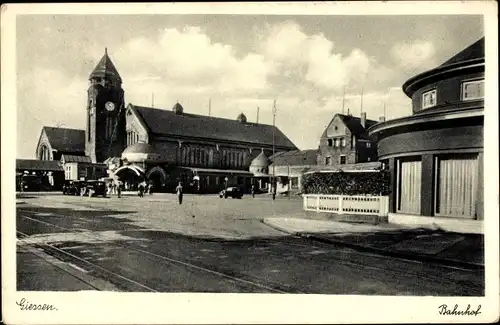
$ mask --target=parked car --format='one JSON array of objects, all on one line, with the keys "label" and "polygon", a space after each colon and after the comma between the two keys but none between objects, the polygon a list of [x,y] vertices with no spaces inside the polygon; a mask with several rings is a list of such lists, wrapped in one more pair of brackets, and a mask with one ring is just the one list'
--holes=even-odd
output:
[{"label": "parked car", "polygon": [[73,180],[66,180],[63,186],[63,194],[66,195],[80,195],[81,193],[81,189],[87,184],[83,181]]},{"label": "parked car", "polygon": [[83,196],[87,195],[90,197],[95,196],[99,196],[106,197],[107,188],[106,187],[106,183],[102,181],[97,181],[93,180],[91,181],[87,181],[85,186],[82,189],[80,193],[82,197]]},{"label": "parked car", "polygon": [[237,187],[228,187],[227,189],[223,190],[219,193],[219,197],[222,198],[227,198],[229,197],[241,199],[243,195],[242,191]]}]

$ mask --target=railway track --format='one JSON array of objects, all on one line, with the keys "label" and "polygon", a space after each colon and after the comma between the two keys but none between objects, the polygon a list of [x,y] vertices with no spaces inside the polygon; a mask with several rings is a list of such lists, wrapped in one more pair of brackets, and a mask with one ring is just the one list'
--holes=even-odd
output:
[{"label": "railway track", "polygon": [[[264,292],[277,293],[303,293],[301,291],[274,283],[264,282],[259,279],[255,279],[245,275],[245,277],[229,274],[216,270],[201,266],[174,258],[165,256],[148,251],[130,244],[125,244],[111,243],[113,247],[124,250],[133,251],[156,259],[160,262],[173,264],[182,266],[189,269],[193,269],[206,274],[237,283],[246,287],[252,287]],[[93,269],[101,271],[113,277],[124,281],[151,292],[157,292],[159,291],[101,266],[79,257],[64,250],[58,248],[50,244],[44,243],[35,245],[45,249],[49,252],[75,260],[88,265]],[[25,216],[20,216],[31,221],[40,223],[64,230],[71,231],[75,230]],[[86,233],[81,235],[94,240],[103,240],[100,238]],[[20,240],[26,239],[30,235],[17,231],[18,235],[21,236]]]},{"label": "railway track", "polygon": [[[382,263],[388,261],[392,258],[370,254],[360,253],[350,249],[336,250],[329,245],[313,243],[307,244],[287,243],[287,247],[292,250],[296,248],[295,254],[303,254],[305,249],[321,249],[326,250],[328,254],[318,255],[314,258],[321,259],[328,259],[330,262],[334,257],[334,263],[356,268],[357,269],[369,269],[382,272],[396,276],[404,275],[410,277],[414,277],[424,280],[457,286],[462,286],[472,293],[480,295],[483,294],[484,288],[482,285],[465,281],[443,277],[441,270],[448,272],[456,272],[457,268],[445,266],[434,266],[437,275],[430,275],[425,272],[428,270],[415,271],[415,269],[425,266],[422,262],[408,260],[404,260],[408,268],[401,269],[384,267]],[[149,251],[133,244],[120,244],[115,242],[112,245],[117,248],[132,251],[152,257],[164,263],[176,264],[189,269],[194,269],[218,277],[270,292],[279,293],[307,293],[295,288],[276,283],[272,283],[253,278],[247,275],[241,275],[229,274],[223,270],[214,269],[213,266],[206,266],[199,263],[195,264],[185,260],[184,261],[171,257]],[[68,232],[73,232],[76,230],[22,215],[19,216],[31,221],[40,223],[50,227],[61,229]],[[86,233],[82,235],[94,240],[99,238]],[[460,272],[474,272],[466,269],[459,269]],[[348,253],[351,257],[349,261],[344,258]],[[266,251],[266,254],[270,254],[279,255],[274,253]],[[88,222],[85,218],[73,217],[84,220]],[[372,260],[372,263],[367,263],[366,260]],[[414,265],[413,271],[410,265]]]}]

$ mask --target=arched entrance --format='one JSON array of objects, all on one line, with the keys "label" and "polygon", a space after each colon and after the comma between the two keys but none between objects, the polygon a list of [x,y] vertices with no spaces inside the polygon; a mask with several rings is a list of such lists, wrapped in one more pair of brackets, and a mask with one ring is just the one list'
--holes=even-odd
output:
[{"label": "arched entrance", "polygon": [[161,192],[161,191],[165,190],[165,187],[167,182],[168,176],[164,169],[159,166],[156,166],[152,168],[146,173],[146,176],[149,181],[149,183],[153,185],[153,191]]},{"label": "arched entrance", "polygon": [[119,179],[122,183],[125,191],[136,191],[138,188],[138,184],[145,180],[145,175],[144,171],[141,167],[134,165],[128,165],[120,167],[114,173]]}]

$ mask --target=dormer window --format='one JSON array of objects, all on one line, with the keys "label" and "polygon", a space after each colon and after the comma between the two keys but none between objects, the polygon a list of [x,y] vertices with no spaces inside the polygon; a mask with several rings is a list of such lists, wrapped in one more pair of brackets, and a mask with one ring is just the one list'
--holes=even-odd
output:
[{"label": "dormer window", "polygon": [[482,80],[476,80],[463,82],[462,85],[462,100],[465,101],[470,100],[483,99],[484,97],[484,79],[480,79]]},{"label": "dormer window", "polygon": [[430,108],[431,107],[436,106],[437,93],[436,89],[432,89],[432,90],[427,91],[422,94],[422,109]]}]

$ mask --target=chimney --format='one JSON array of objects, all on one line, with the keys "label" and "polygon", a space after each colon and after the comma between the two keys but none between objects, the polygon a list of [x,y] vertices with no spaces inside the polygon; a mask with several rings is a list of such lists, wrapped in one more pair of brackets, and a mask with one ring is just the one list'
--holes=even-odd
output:
[{"label": "chimney", "polygon": [[385,122],[385,116],[380,116],[379,118],[379,122]]},{"label": "chimney", "polygon": [[362,112],[361,115],[360,122],[364,129],[365,127],[366,129],[366,112]]}]

